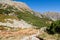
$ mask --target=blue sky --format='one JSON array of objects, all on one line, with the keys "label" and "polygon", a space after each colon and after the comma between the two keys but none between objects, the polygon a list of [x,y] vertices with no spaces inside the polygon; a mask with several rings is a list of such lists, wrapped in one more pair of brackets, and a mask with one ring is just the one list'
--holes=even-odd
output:
[{"label": "blue sky", "polygon": [[56,12],[60,12],[60,0],[14,0],[17,1],[24,2],[33,10],[39,12],[46,12],[50,11],[53,12],[51,11]]}]

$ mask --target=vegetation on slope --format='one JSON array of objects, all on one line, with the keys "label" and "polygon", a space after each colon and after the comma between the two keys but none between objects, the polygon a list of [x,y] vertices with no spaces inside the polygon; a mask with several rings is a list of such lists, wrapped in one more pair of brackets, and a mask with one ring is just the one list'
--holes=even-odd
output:
[{"label": "vegetation on slope", "polygon": [[6,22],[5,19],[19,19],[15,16],[10,16],[2,14],[0,14],[0,22]]},{"label": "vegetation on slope", "polygon": [[55,21],[52,23],[51,24],[47,29],[48,33],[59,33],[60,35],[60,20],[56,20],[58,21]]},{"label": "vegetation on slope", "polygon": [[[14,18],[14,15],[20,19],[22,19],[25,20],[28,23],[38,27],[39,29],[40,27],[44,27],[46,26],[49,25],[49,22],[50,20],[46,18],[40,18],[34,15],[34,14],[31,14],[31,12],[25,10],[25,12],[22,12],[13,6],[11,6],[9,5],[4,9],[4,7],[3,8],[1,7],[1,9],[0,9],[0,14],[2,14],[3,15],[3,14],[7,14],[7,15],[4,15],[4,16],[0,17],[0,19],[4,20],[2,18],[6,18],[6,17],[8,18],[11,17],[11,18]],[[11,15],[9,16],[8,14],[13,14],[12,16]],[[1,5],[2,6],[2,5]],[[14,13],[14,14],[13,13]]]},{"label": "vegetation on slope", "polygon": [[49,26],[49,23],[45,23],[49,21],[47,18],[40,18],[34,15],[27,11],[24,12],[24,13],[20,11],[18,11],[17,14],[19,16],[16,16],[20,19],[22,19],[31,24],[38,27],[38,28],[47,26],[48,24]]}]

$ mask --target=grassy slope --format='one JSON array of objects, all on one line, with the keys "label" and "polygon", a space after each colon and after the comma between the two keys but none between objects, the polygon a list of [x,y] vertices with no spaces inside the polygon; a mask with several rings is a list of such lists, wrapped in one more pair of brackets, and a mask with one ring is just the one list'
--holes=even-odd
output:
[{"label": "grassy slope", "polygon": [[[44,26],[44,27],[48,25],[49,23],[46,24],[47,21],[50,21],[46,18],[40,18],[32,14],[30,13],[32,12],[26,11],[24,13],[14,7],[10,6],[9,5],[6,9],[0,9],[0,14],[8,14],[14,12],[15,14],[16,15],[17,15],[18,18],[21,19],[25,20],[26,22],[35,26],[39,27],[39,28]],[[14,18],[15,16],[11,16],[5,15],[7,16],[2,15],[1,17],[0,15],[0,21],[5,21],[2,19],[9,18]],[[1,8],[1,4],[0,3],[0,8]],[[13,11],[14,10],[16,11]]]},{"label": "grassy slope", "polygon": [[26,11],[23,13],[19,11],[20,12],[16,12],[18,13],[18,18],[22,19],[29,23],[34,25],[35,26],[40,27],[38,28],[43,27],[44,27],[48,25],[50,23],[46,24],[47,21],[50,21],[46,18],[40,18],[36,16],[35,16],[29,12],[27,11]]},{"label": "grassy slope", "polygon": [[19,19],[15,16],[10,16],[2,14],[0,14],[0,22],[6,22],[5,19]]}]

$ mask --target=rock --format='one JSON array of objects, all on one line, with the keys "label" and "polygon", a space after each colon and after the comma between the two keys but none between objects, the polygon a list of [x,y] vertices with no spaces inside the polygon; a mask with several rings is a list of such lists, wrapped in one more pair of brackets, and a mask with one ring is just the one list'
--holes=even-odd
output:
[{"label": "rock", "polygon": [[[0,22],[0,25],[12,27],[18,28],[18,27],[23,29],[24,28],[30,28],[34,27],[30,24],[29,24],[23,20],[17,21],[19,20],[12,19],[14,20],[10,19],[6,19],[4,20],[9,20],[5,23]],[[12,21],[12,23],[8,22],[11,21]]]},{"label": "rock", "polygon": [[22,40],[41,40],[35,37],[30,36],[28,37],[28,36],[21,39]]}]

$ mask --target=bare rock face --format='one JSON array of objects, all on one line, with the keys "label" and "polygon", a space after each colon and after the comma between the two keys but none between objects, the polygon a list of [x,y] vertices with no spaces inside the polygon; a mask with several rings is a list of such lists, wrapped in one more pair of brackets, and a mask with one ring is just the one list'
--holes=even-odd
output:
[{"label": "bare rock face", "polygon": [[[12,27],[17,28],[23,28],[21,29],[26,28],[32,28],[32,26],[33,25],[29,24],[23,20],[17,21],[19,20],[13,19],[15,20],[9,19],[5,19],[7,22],[6,23],[0,22],[0,25]],[[9,21],[10,21],[10,22],[9,23]],[[11,24],[11,22],[12,22],[12,23]]]}]

